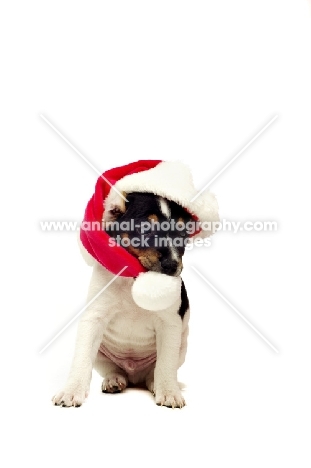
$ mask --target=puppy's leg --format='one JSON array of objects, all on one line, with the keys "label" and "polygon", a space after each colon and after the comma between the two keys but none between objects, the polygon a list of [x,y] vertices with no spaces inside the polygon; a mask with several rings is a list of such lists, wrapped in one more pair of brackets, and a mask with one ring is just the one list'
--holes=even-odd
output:
[{"label": "puppy's leg", "polygon": [[152,390],[152,380],[150,377],[146,383],[148,387],[155,395],[156,404],[171,407],[182,407],[186,404],[181,392],[177,380],[177,372],[179,365],[181,343],[182,327],[182,322],[181,317],[177,314],[172,315],[168,314],[168,316],[162,316],[157,323],[156,328],[157,354],[157,359],[154,374],[154,381]]},{"label": "puppy's leg", "polygon": [[122,391],[127,387],[128,381],[125,371],[123,370],[114,363],[100,352],[98,352],[94,365],[95,370],[104,378],[102,385],[102,393],[118,393]]},{"label": "puppy's leg", "polygon": [[93,365],[100,345],[103,333],[103,325],[102,321],[88,310],[86,318],[82,319],[79,324],[74,357],[73,361],[67,382],[63,390],[57,393],[52,399],[54,405],[67,406],[81,406],[88,394],[91,378]]},{"label": "puppy's leg", "polygon": [[93,366],[99,349],[107,322],[106,318],[107,312],[117,304],[118,300],[115,293],[116,285],[111,285],[108,290],[103,292],[115,276],[106,271],[99,263],[95,262],[87,298],[87,303],[90,304],[85,312],[79,324],[73,361],[67,382],[63,390],[55,395],[52,400],[55,405],[70,406],[80,406],[84,401],[88,394],[92,371]]}]

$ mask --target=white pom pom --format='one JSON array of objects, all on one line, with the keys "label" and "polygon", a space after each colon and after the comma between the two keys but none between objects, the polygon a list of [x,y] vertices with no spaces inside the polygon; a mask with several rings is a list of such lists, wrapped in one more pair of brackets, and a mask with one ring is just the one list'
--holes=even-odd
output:
[{"label": "white pom pom", "polygon": [[153,311],[166,309],[179,299],[181,290],[181,277],[174,277],[152,271],[145,273],[140,273],[134,282],[132,288],[132,296],[136,304],[141,308]]}]

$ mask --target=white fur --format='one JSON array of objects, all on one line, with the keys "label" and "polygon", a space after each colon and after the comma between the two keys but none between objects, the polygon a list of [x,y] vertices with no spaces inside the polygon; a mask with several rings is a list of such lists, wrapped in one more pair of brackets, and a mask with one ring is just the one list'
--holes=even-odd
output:
[{"label": "white fur", "polygon": [[166,200],[162,197],[159,199],[160,209],[161,211],[164,216],[169,219],[171,215],[171,212],[168,204]]},{"label": "white fur", "polygon": [[[80,406],[88,395],[93,366],[104,377],[103,390],[110,391],[115,387],[122,391],[129,381],[133,383],[145,382],[150,391],[154,393],[157,404],[175,407],[181,407],[185,404],[177,380],[177,370],[184,361],[187,347],[189,309],[182,320],[178,313],[180,298],[171,306],[164,310],[152,312],[143,309],[136,305],[132,297],[131,290],[134,278],[119,277],[87,308],[79,324],[74,357],[68,379],[62,391],[58,392],[53,398],[54,404],[66,406]],[[156,352],[156,363],[141,371],[128,374],[108,358],[98,351],[102,343],[110,353],[126,359],[131,357],[136,359],[143,358]],[[98,263],[95,262],[87,300],[91,300],[114,276]]]}]

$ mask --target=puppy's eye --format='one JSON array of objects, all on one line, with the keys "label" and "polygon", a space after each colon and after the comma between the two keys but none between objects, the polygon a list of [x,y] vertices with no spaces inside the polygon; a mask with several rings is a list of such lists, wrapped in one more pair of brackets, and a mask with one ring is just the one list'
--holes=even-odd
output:
[{"label": "puppy's eye", "polygon": [[152,228],[151,223],[147,222],[141,222],[143,223],[139,223],[135,224],[135,228],[137,233],[141,235],[146,235],[151,233],[152,232]]},{"label": "puppy's eye", "polygon": [[184,222],[179,220],[179,221],[176,222],[175,229],[175,236],[180,237],[186,237],[186,228]]},{"label": "puppy's eye", "polygon": [[111,215],[115,216],[121,214],[121,210],[117,208],[114,208],[109,211]]},{"label": "puppy's eye", "polygon": [[184,237],[182,238],[186,237],[187,234],[185,230],[181,230],[181,231],[178,230],[174,232],[176,238],[177,237]]}]

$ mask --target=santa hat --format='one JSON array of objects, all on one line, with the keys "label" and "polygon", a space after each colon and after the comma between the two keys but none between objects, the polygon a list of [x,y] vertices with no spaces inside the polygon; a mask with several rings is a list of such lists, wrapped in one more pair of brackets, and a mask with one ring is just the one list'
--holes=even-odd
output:
[{"label": "santa hat", "polygon": [[[87,205],[83,222],[81,226],[80,235],[81,242],[88,253],[98,262],[113,274],[119,274],[123,267],[127,267],[120,275],[128,277],[140,277],[141,288],[138,288],[136,279],[135,289],[146,288],[146,278],[151,276],[153,285],[157,282],[156,294],[160,288],[171,290],[175,288],[179,296],[180,288],[180,279],[170,277],[152,272],[142,275],[146,270],[137,259],[121,246],[117,244],[113,246],[109,243],[110,237],[104,230],[98,228],[107,217],[107,213],[112,209],[125,211],[125,199],[127,194],[133,192],[146,192],[161,196],[180,205],[190,213],[194,219],[201,223],[218,221],[218,206],[215,196],[208,191],[204,192],[194,200],[193,199],[198,193],[194,186],[192,176],[188,167],[184,163],[156,160],[140,160],[129,164],[111,169],[103,173],[97,180],[94,193]],[[204,237],[212,235],[212,230],[199,230],[194,233],[194,237]],[[179,280],[179,286],[175,286]]]}]

